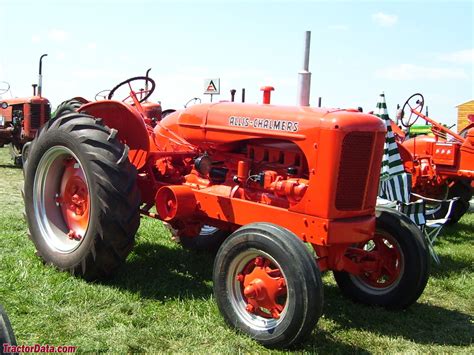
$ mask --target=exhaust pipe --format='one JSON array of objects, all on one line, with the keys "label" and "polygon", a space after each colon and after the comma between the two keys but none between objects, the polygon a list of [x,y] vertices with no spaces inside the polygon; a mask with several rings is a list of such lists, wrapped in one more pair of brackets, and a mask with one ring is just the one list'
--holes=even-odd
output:
[{"label": "exhaust pipe", "polygon": [[49,54],[44,54],[40,57],[39,64],[39,71],[38,88],[38,96],[42,97],[42,61],[44,57],[48,55]]},{"label": "exhaust pipe", "polygon": [[310,98],[311,73],[309,70],[309,57],[310,51],[311,31],[305,31],[305,46],[304,55],[303,70],[298,73],[298,85],[297,104],[300,106],[309,106]]}]

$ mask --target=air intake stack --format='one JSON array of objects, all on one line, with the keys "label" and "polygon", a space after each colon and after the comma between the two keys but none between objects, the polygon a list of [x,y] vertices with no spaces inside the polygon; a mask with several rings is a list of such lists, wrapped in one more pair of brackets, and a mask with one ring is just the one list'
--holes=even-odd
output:
[{"label": "air intake stack", "polygon": [[311,31],[305,31],[305,44],[304,57],[303,68],[298,74],[298,84],[297,105],[302,106],[309,106],[310,98],[311,74],[309,71],[309,57],[310,51]]}]

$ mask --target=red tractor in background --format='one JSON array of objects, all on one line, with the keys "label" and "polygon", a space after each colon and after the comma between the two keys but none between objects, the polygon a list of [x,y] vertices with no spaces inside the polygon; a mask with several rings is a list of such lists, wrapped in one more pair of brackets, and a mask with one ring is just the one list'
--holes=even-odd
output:
[{"label": "red tractor in background", "polygon": [[[474,134],[473,123],[458,134],[425,115],[421,113],[424,106],[424,97],[418,93],[411,96],[404,104],[399,114],[401,124],[408,129],[416,122],[419,117],[431,124],[433,135],[423,135],[405,140],[405,134],[393,122],[392,129],[394,130],[400,154],[406,172],[412,174],[412,191],[416,193],[427,197],[441,200],[459,197],[453,206],[451,214],[450,223],[456,223],[469,209],[472,192],[471,184],[474,178]],[[434,218],[445,216],[447,212],[440,206],[436,212]]]},{"label": "red tractor in background", "polygon": [[[22,166],[22,151],[25,150],[25,156],[30,142],[35,136],[40,127],[44,125],[50,118],[51,114],[51,106],[49,100],[42,96],[42,59],[48,54],[44,54],[40,57],[39,68],[39,83],[33,85],[33,97],[4,99],[0,100],[0,148],[7,144],[9,145],[12,158],[16,166]],[[36,86],[38,90],[36,94]]]},{"label": "red tractor in background", "polygon": [[[47,122],[33,142],[25,168],[24,200],[30,235],[40,257],[47,263],[90,280],[113,275],[132,250],[141,215],[160,220],[168,226],[174,237],[189,247],[218,248],[213,271],[214,293],[219,308],[227,323],[269,347],[286,347],[301,341],[312,332],[322,312],[323,302],[322,271],[331,270],[343,294],[358,302],[395,309],[406,308],[417,300],[427,283],[429,259],[427,245],[422,234],[410,220],[395,210],[375,207],[385,133],[384,123],[377,117],[352,110],[270,105],[268,92],[263,105],[226,102],[195,105],[160,118],[141,105],[153,93],[154,82],[145,76],[124,81],[113,89],[106,100],[87,103],[65,102],[57,109],[55,118]],[[133,90],[139,81],[146,90]],[[113,100],[124,87],[126,92],[117,100]]]}]

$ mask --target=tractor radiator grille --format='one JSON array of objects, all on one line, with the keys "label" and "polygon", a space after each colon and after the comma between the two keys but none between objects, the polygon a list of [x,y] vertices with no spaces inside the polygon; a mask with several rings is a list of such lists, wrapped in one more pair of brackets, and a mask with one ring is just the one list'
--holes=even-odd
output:
[{"label": "tractor radiator grille", "polygon": [[30,127],[33,129],[37,129],[40,127],[41,123],[41,105],[39,104],[31,104],[30,111],[30,115],[31,121]]},{"label": "tractor radiator grille", "polygon": [[44,119],[45,121],[41,123],[43,124],[49,120],[51,115],[51,107],[48,103],[46,106],[45,104],[45,117]]},{"label": "tractor radiator grille", "polygon": [[351,132],[344,137],[342,145],[342,151],[340,160],[336,194],[335,205],[338,210],[358,210],[363,209],[363,205],[365,200],[366,188],[367,183],[370,173],[370,169],[372,153],[375,138],[374,133],[368,132]]}]

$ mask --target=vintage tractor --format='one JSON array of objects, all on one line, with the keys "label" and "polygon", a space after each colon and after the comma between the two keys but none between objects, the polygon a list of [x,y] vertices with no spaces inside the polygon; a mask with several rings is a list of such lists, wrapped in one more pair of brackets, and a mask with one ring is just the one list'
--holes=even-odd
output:
[{"label": "vintage tractor", "polygon": [[[396,211],[382,208],[375,209],[385,132],[384,123],[377,117],[352,110],[248,104],[225,102],[195,105],[169,114],[160,121],[147,117],[141,103],[152,93],[154,86],[150,78],[139,77],[126,80],[110,92],[108,99],[77,106],[66,102],[58,109],[56,117],[47,123],[33,142],[25,168],[24,200],[30,235],[40,257],[47,263],[88,279],[111,276],[132,250],[141,215],[161,220],[184,245],[197,248],[218,248],[213,271],[214,292],[220,312],[229,324],[269,347],[285,347],[300,341],[313,330],[322,312],[323,300],[322,271],[332,270],[342,293],[355,301],[402,310],[417,300],[427,283],[429,261],[426,244],[421,233],[411,221]],[[144,80],[148,81],[148,89],[138,95],[132,86]],[[127,89],[122,100],[112,100],[123,87]]]},{"label": "vintage tractor", "polygon": [[[459,197],[452,209],[450,223],[455,223],[468,211],[472,194],[471,182],[474,178],[474,130],[471,125],[465,128],[460,135],[456,133],[427,116],[421,113],[424,105],[424,97],[418,93],[411,96],[405,103],[400,112],[400,122],[404,127],[409,128],[416,122],[419,117],[431,124],[433,135],[423,135],[405,140],[402,132],[392,125],[395,130],[400,154],[406,172],[412,174],[412,191],[427,197],[441,200]],[[441,204],[433,217],[447,215]]]},{"label": "vintage tractor", "polygon": [[[46,54],[40,57],[39,72],[39,83],[33,85],[33,96],[24,98],[14,98],[1,100],[0,111],[0,147],[9,144],[11,155],[16,166],[22,166],[22,151],[25,147],[25,153],[28,148],[29,143],[35,136],[40,127],[46,123],[49,119],[51,114],[51,108],[50,103],[47,98],[42,97],[42,60]],[[36,94],[36,86],[39,90]]]}]

